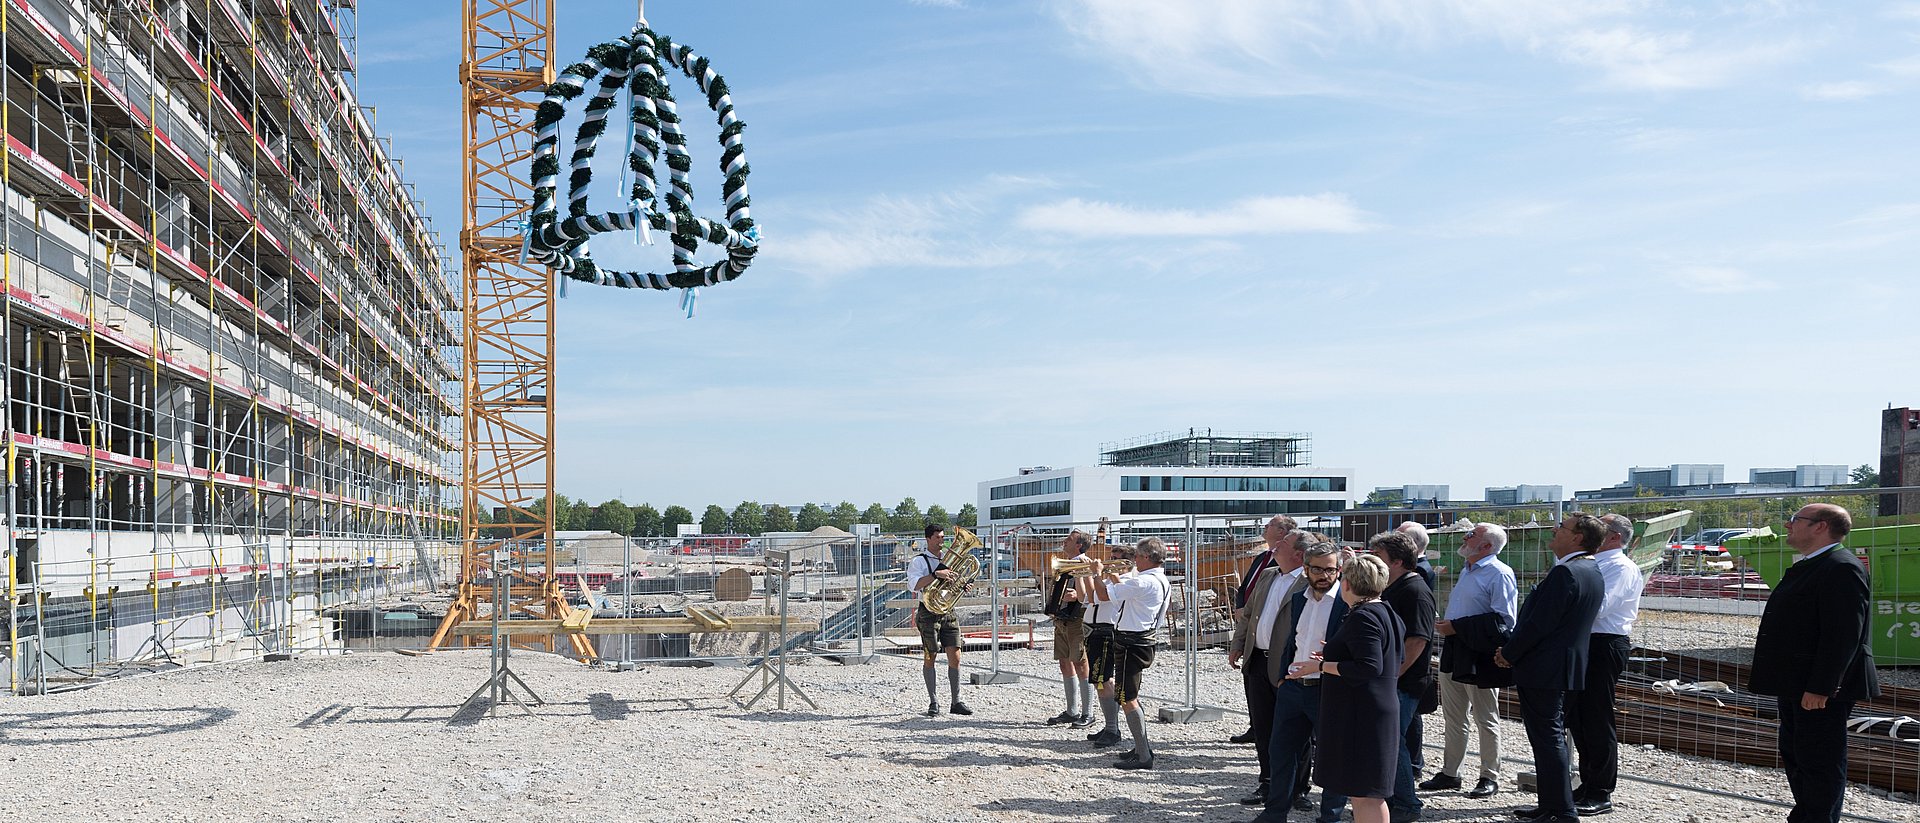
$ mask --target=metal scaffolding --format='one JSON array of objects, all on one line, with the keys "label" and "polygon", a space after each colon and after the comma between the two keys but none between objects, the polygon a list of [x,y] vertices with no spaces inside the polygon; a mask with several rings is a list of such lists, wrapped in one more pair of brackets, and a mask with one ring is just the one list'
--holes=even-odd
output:
[{"label": "metal scaffolding", "polygon": [[4,393],[7,649],[10,684],[107,675],[129,663],[236,645],[263,654],[330,642],[317,617],[327,607],[400,584],[418,585],[452,552],[459,408],[453,286],[436,237],[354,93],[353,2],[283,0],[0,0],[0,121],[8,141],[0,169],[4,190]]}]

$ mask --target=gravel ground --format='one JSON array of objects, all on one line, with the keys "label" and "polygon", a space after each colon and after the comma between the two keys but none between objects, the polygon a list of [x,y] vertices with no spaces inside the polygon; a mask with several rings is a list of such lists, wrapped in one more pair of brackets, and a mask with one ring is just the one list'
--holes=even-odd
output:
[{"label": "gravel ground", "polygon": [[[1238,821],[1253,815],[1233,801],[1253,784],[1252,749],[1223,742],[1245,722],[1238,714],[1214,723],[1150,726],[1161,761],[1153,773],[1116,771],[1075,732],[1038,722],[1059,710],[1058,682],[1045,679],[964,689],[977,716],[925,718],[916,661],[881,655],[868,665],[794,664],[788,671],[821,707],[747,711],[725,696],[749,672],[738,668],[653,667],[617,674],[534,653],[515,656],[515,670],[549,703],[532,716],[477,717],[456,708],[488,673],[485,653],[453,652],[420,657],[375,653],[203,668],[45,697],[0,699],[0,749],[9,778],[6,819],[45,821],[408,821],[452,818],[677,821],[763,820]],[[1785,812],[1747,800],[1628,782],[1615,797],[1624,818],[1640,821],[1778,820]],[[1741,795],[1779,799],[1788,795],[1779,773],[1636,748],[1623,753],[1624,771]],[[1430,820],[1502,820],[1530,799],[1511,791],[1480,802],[1450,792],[1428,796]],[[1853,789],[1847,811],[1884,820],[1920,821],[1920,806]],[[1203,655],[1202,698],[1239,707],[1237,679],[1217,652]],[[1175,695],[1185,688],[1170,651],[1148,678],[1149,695]],[[1003,670],[1049,671],[1044,652],[1003,652]],[[1519,726],[1506,723],[1509,757],[1526,754]],[[968,664],[986,664],[986,654],[968,653]]]}]

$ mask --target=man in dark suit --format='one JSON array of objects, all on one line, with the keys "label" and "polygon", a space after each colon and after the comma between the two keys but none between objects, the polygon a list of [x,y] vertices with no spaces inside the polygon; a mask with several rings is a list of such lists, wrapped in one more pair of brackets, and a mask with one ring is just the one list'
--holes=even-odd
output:
[{"label": "man in dark suit", "polygon": [[1590,635],[1604,596],[1604,579],[1592,557],[1607,532],[1598,517],[1573,512],[1556,527],[1549,548],[1557,558],[1555,566],[1522,604],[1510,640],[1494,654],[1496,665],[1512,668],[1524,725],[1534,757],[1538,786],[1538,805],[1515,810],[1518,817],[1540,823],[1573,823],[1578,820],[1572,795],[1570,763],[1564,713],[1567,691],[1584,688]]},{"label": "man in dark suit", "polygon": [[[1326,639],[1335,635],[1349,608],[1339,595],[1338,580],[1345,553],[1332,541],[1315,534],[1304,550],[1304,588],[1290,598],[1284,611],[1291,625],[1283,636],[1272,638],[1268,671],[1275,688],[1272,736],[1269,745],[1270,786],[1263,811],[1254,823],[1286,823],[1294,794],[1308,788],[1297,780],[1297,764],[1305,755],[1304,748],[1315,732],[1320,710],[1320,676],[1288,680],[1284,674],[1292,664],[1317,660]],[[1337,823],[1347,798],[1323,790],[1317,823]]]},{"label": "man in dark suit", "polygon": [[[1271,561],[1262,571],[1251,573],[1241,591],[1248,597],[1235,612],[1235,624],[1229,647],[1228,662],[1231,667],[1242,669],[1252,736],[1259,766],[1259,784],[1240,801],[1246,805],[1264,805],[1271,781],[1268,769],[1276,681],[1282,676],[1282,662],[1278,656],[1285,637],[1291,632],[1290,597],[1307,586],[1300,569],[1305,558],[1300,544],[1304,533],[1294,530],[1292,518],[1282,515],[1270,520],[1265,531]],[[1305,783],[1304,776],[1294,782]]]},{"label": "man in dark suit", "polygon": [[1776,696],[1779,710],[1779,749],[1795,804],[1787,819],[1790,823],[1836,823],[1840,818],[1847,772],[1846,723],[1857,700],[1880,696],[1869,636],[1869,575],[1860,560],[1840,543],[1851,530],[1850,513],[1832,504],[1810,504],[1788,519],[1786,543],[1799,555],[1770,593],[1756,639],[1748,689],[1757,694]]},{"label": "man in dark suit", "polygon": [[[1275,572],[1278,565],[1278,573],[1288,573],[1298,569],[1301,559],[1298,548],[1297,522],[1284,513],[1269,520],[1262,532],[1266,547],[1251,560],[1234,595],[1234,617],[1237,624],[1244,619],[1248,603],[1256,589],[1264,589],[1268,574]],[[1272,688],[1249,671],[1243,671],[1243,690],[1247,698],[1250,716],[1257,717],[1260,710],[1270,713]],[[1228,738],[1233,743],[1253,743],[1258,747],[1264,747],[1265,724],[1255,720],[1246,731]],[[1287,556],[1291,557],[1291,564],[1280,563]],[[1265,764],[1265,752],[1260,751],[1260,761]],[[1239,645],[1236,634],[1236,650]]]}]

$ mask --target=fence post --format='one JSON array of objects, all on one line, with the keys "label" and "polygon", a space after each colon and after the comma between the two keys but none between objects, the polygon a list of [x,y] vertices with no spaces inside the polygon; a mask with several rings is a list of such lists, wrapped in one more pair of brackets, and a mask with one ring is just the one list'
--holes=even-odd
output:
[{"label": "fence post", "polygon": [[998,574],[999,546],[1001,531],[997,526],[989,530],[989,539],[982,542],[989,566],[990,602],[991,658],[990,671],[972,673],[971,680],[976,685],[1011,683],[1017,679],[1016,675],[1002,673],[1000,667],[1000,641],[1001,631],[1000,590]]},{"label": "fence post", "polygon": [[[1181,553],[1183,574],[1185,579],[1181,594],[1185,601],[1183,610],[1185,621],[1182,638],[1186,646],[1184,658],[1185,692],[1183,706],[1162,706],[1157,714],[1161,722],[1176,723],[1213,722],[1223,718],[1224,712],[1218,707],[1201,707],[1197,702],[1199,619],[1199,553],[1197,516],[1189,514],[1185,518]],[[1174,635],[1169,630],[1169,640]]]}]

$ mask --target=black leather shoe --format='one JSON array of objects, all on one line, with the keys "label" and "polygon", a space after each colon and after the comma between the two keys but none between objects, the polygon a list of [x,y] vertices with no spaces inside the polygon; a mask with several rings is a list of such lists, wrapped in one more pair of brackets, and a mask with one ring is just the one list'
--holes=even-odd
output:
[{"label": "black leather shoe", "polygon": [[1229,738],[1229,743],[1240,744],[1250,744],[1254,743],[1255,737],[1253,731],[1250,729],[1242,733],[1234,735]]},{"label": "black leather shoe", "polygon": [[1532,820],[1542,815],[1542,809],[1537,805],[1519,807],[1514,810],[1514,816],[1521,820]]},{"label": "black leather shoe", "polygon": [[1091,739],[1095,748],[1104,748],[1114,746],[1120,742],[1121,736],[1115,731],[1105,731]]},{"label": "black leather shoe", "polygon": [[1498,784],[1493,778],[1481,777],[1472,790],[1465,793],[1468,798],[1483,798],[1491,796],[1499,791]]},{"label": "black leather shoe", "polygon": [[1048,726],[1054,725],[1068,724],[1073,722],[1080,716],[1068,711],[1063,711],[1062,713],[1053,717],[1049,718],[1045,721]]},{"label": "black leather shoe", "polygon": [[1108,734],[1111,727],[1107,727],[1095,732],[1091,732],[1086,735],[1086,739],[1090,741],[1097,740]]},{"label": "black leather shoe", "polygon": [[1435,791],[1457,789],[1462,788],[1462,782],[1458,777],[1441,772],[1428,779],[1417,784],[1417,789],[1424,791]]},{"label": "black leather shoe", "polygon": [[1268,785],[1263,783],[1259,785],[1247,795],[1240,798],[1238,802],[1242,805],[1253,806],[1261,806],[1265,804]]},{"label": "black leather shoe", "polygon": [[1532,819],[1531,823],[1578,823],[1579,817],[1573,814],[1561,813],[1543,815]]},{"label": "black leather shoe", "polygon": [[1316,811],[1317,808],[1306,793],[1302,792],[1301,794],[1295,796],[1291,804],[1291,808],[1297,811],[1310,812]]},{"label": "black leather shoe", "polygon": [[1415,823],[1421,819],[1423,815],[1422,809],[1388,803],[1389,823]]},{"label": "black leather shoe", "polygon": [[1152,770],[1154,766],[1154,756],[1150,754],[1143,758],[1120,758],[1114,764],[1115,768],[1123,770]]},{"label": "black leather shoe", "polygon": [[1081,714],[1076,717],[1072,723],[1072,728],[1079,729],[1083,729],[1091,727],[1094,723],[1093,718],[1087,714]]},{"label": "black leather shoe", "polygon": [[949,710],[951,714],[965,716],[975,714],[964,702],[957,701],[952,703]]},{"label": "black leather shoe", "polygon": [[1576,802],[1575,809],[1577,816],[1586,817],[1608,814],[1613,810],[1613,804],[1607,799]]},{"label": "black leather shoe", "polygon": [[930,717],[938,716],[941,712],[940,708],[937,702],[930,702],[925,714]]}]

